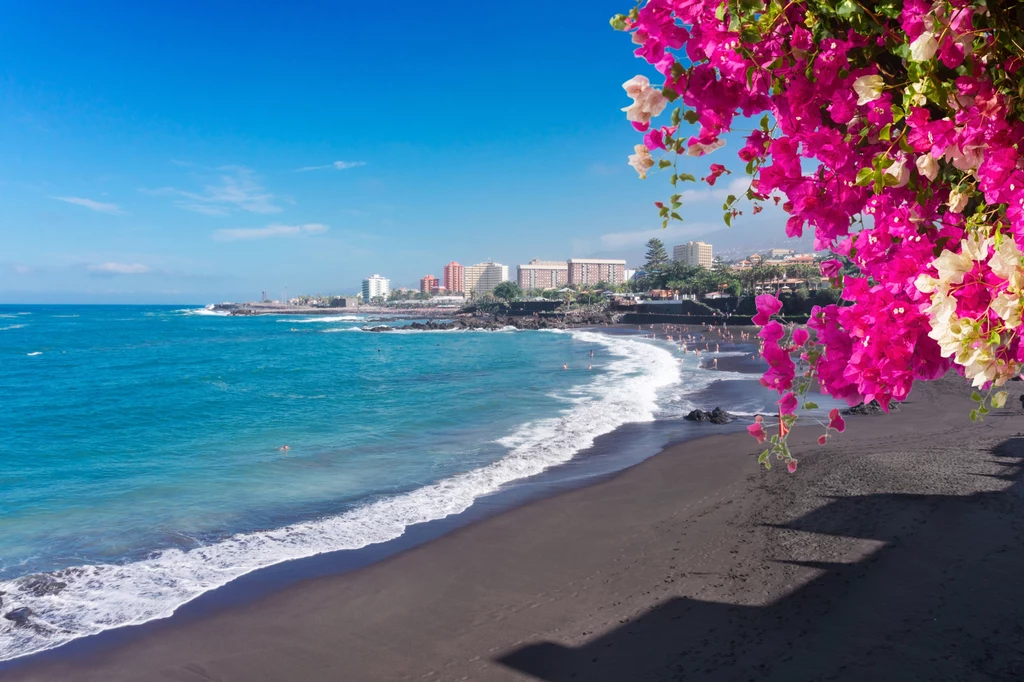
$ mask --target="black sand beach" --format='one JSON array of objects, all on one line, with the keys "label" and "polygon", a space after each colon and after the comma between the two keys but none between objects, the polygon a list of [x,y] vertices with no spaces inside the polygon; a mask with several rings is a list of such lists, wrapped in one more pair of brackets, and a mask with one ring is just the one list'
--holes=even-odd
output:
[{"label": "black sand beach", "polygon": [[[606,481],[528,504],[461,529],[374,565],[347,574],[309,580],[247,604],[167,627],[124,644],[81,656],[30,660],[0,676],[4,680],[247,680],[591,680],[1016,680],[1024,676],[1024,589],[1017,578],[1024,563],[1021,472],[1024,455],[1024,415],[1001,409],[976,426],[966,419],[971,404],[961,379],[918,385],[911,401],[894,416],[850,417],[847,433],[823,448],[813,443],[818,431],[797,432],[798,474],[756,469],[756,444],[744,434],[716,436],[678,445]],[[1013,383],[1009,405],[1016,405],[1021,384]]]}]

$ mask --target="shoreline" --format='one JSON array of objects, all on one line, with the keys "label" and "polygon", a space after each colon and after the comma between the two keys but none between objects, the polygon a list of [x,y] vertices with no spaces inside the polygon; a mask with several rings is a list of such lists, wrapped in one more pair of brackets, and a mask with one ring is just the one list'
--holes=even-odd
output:
[{"label": "shoreline", "polygon": [[[653,422],[629,422],[602,436],[591,446],[579,452],[571,459],[541,473],[514,481],[497,491],[476,499],[468,509],[452,516],[410,525],[399,538],[352,550],[338,550],[270,565],[240,576],[226,584],[204,593],[180,606],[172,616],[159,618],[135,625],[126,625],[72,640],[55,648],[0,662],[0,677],[7,671],[44,661],[92,653],[118,643],[132,641],[152,630],[159,631],[163,624],[185,622],[229,606],[236,606],[277,591],[302,580],[347,572],[376,562],[442,536],[454,530],[530,502],[602,480],[652,456],[671,443],[690,440],[707,428],[660,416]],[[598,332],[614,336],[633,336],[638,333],[627,327],[589,327],[576,330]],[[741,428],[736,425],[730,427],[714,427],[720,433]],[[720,383],[713,381],[711,385],[697,392],[694,397]]]},{"label": "shoreline", "polygon": [[220,679],[225,680],[384,680],[421,678],[487,680],[562,680],[758,679],[1015,679],[1024,668],[1015,633],[1024,591],[1013,578],[1024,554],[1018,539],[1024,531],[1020,485],[1024,446],[1014,413],[1001,410],[970,430],[973,444],[962,444],[971,402],[956,380],[919,386],[896,417],[851,417],[847,432],[824,448],[812,444],[817,431],[800,427],[793,442],[802,464],[797,475],[757,470],[756,445],[746,434],[717,435],[677,444],[615,475],[504,511],[349,573],[314,578],[186,622],[169,619],[158,630],[108,648],[74,656],[27,660],[0,680]]}]

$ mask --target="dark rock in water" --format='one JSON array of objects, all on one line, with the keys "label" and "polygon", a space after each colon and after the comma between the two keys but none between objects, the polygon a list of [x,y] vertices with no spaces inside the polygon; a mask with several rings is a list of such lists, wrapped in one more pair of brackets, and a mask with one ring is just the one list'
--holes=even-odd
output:
[{"label": "dark rock in water", "polygon": [[710,421],[714,424],[725,424],[730,422],[734,418],[720,407],[716,407],[710,414]]},{"label": "dark rock in water", "polygon": [[718,406],[709,412],[698,409],[692,411],[683,418],[690,421],[704,422],[705,421],[715,424],[725,424],[730,422],[734,419],[731,415]]},{"label": "dark rock in water", "polygon": [[[873,400],[867,404],[861,403],[855,406],[841,411],[844,416],[856,415],[872,415],[885,413],[877,400]],[[899,410],[899,403],[895,402],[891,402],[889,406],[889,411],[895,411]]]},{"label": "dark rock in water", "polygon": [[40,596],[53,595],[57,594],[67,587],[67,583],[58,580],[52,576],[44,574],[40,574],[27,577],[20,581],[20,586],[34,596]]},{"label": "dark rock in water", "polygon": [[31,609],[27,607],[22,607],[9,612],[3,617],[7,620],[12,621],[17,626],[26,626],[29,622],[29,618],[33,613]]}]

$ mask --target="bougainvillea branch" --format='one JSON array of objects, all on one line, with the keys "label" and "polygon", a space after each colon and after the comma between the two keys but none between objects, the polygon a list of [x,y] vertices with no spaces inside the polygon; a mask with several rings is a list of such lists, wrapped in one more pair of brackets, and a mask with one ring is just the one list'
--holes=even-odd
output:
[{"label": "bougainvillea branch", "polygon": [[[752,179],[745,196],[759,212],[766,201],[781,202],[790,238],[812,230],[816,250],[829,250],[839,257],[822,262],[822,275],[841,291],[841,304],[814,308],[806,330],[786,328],[771,320],[781,305],[772,295],[757,298],[758,316],[768,369],[761,383],[780,392],[778,432],[761,462],[774,453],[796,469],[785,438],[812,385],[851,404],[876,400],[885,408],[907,397],[915,381],[937,379],[952,367],[976,387],[974,420],[1006,401],[1005,392],[995,390],[1021,371],[1024,355],[1021,339],[1024,299],[1024,5],[1019,0],[991,3],[980,0],[645,0],[628,14],[613,17],[612,26],[631,34],[637,56],[649,62],[660,76],[660,88],[641,75],[623,85],[633,104],[625,108],[628,120],[644,137],[629,160],[643,178],[651,168],[671,169],[671,185],[698,180],[677,170],[678,155],[703,156],[720,149],[737,122],[757,121],[736,155]],[[657,204],[663,223],[680,218],[681,192]],[[738,216],[738,197],[730,195],[722,207],[727,224]],[[727,170],[725,163],[714,163],[703,180],[711,184]],[[840,258],[854,263],[861,275],[842,277]],[[751,435],[766,441],[765,424],[751,425]],[[844,425],[832,414],[824,438]],[[668,121],[657,124],[667,108]]]}]

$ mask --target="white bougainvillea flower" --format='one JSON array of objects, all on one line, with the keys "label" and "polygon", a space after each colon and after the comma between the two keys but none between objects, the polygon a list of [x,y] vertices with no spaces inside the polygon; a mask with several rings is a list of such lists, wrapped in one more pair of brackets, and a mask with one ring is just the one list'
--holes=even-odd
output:
[{"label": "white bougainvillea flower", "polygon": [[911,61],[920,62],[931,60],[938,49],[938,43],[933,33],[926,31],[910,44],[910,57]]},{"label": "white bougainvillea flower", "polygon": [[950,212],[955,213],[961,213],[966,206],[969,199],[968,195],[954,190],[950,194],[948,204]]},{"label": "white bougainvillea flower", "polygon": [[669,103],[661,91],[651,86],[649,81],[646,77],[637,75],[622,85],[628,96],[634,100],[632,104],[621,109],[626,113],[628,121],[643,124],[648,124],[652,118],[661,114]]},{"label": "white bougainvillea flower", "polygon": [[919,173],[930,181],[934,181],[938,174],[939,168],[938,161],[927,152],[917,157],[915,164]]},{"label": "white bougainvillea flower", "polygon": [[883,78],[876,74],[857,78],[853,84],[853,88],[858,96],[857,105],[863,105],[874,101],[880,99],[885,85]]},{"label": "white bougainvillea flower", "polygon": [[635,153],[629,156],[629,160],[628,165],[632,166],[637,172],[641,179],[645,179],[647,172],[654,164],[654,160],[650,153],[649,149],[643,144],[637,144],[634,148]]}]

